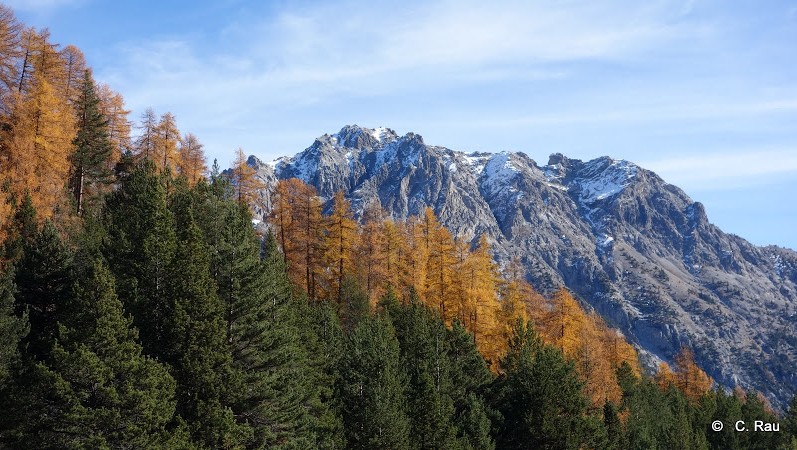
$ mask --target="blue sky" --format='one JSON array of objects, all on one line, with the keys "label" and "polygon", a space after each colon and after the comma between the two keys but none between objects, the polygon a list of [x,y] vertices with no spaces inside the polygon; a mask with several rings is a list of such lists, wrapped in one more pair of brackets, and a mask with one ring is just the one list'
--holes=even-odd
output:
[{"label": "blue sky", "polygon": [[99,79],[123,94],[136,119],[146,107],[174,113],[181,131],[197,134],[210,156],[226,166],[237,146],[266,160],[303,150],[320,134],[336,132],[345,124],[391,127],[401,134],[414,130],[429,143],[467,151],[523,150],[542,165],[555,151],[581,160],[606,155],[630,160],[656,172],[706,206],[710,221],[757,244],[775,244],[797,249],[797,86],[797,1],[703,1],[699,0],[479,2],[456,1],[382,2],[233,1],[115,2],[92,0],[14,0],[7,2],[26,24],[49,28],[54,42],[81,47]]}]

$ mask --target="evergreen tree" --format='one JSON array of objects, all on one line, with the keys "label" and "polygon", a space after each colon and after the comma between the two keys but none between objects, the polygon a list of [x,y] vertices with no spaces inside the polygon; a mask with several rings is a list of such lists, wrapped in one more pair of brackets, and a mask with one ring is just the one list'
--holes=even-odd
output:
[{"label": "evergreen tree", "polygon": [[586,401],[581,392],[583,385],[578,378],[572,363],[566,361],[559,350],[549,346],[544,346],[531,326],[519,322],[510,341],[507,354],[500,363],[505,375],[498,380],[498,406],[504,418],[497,444],[499,448],[524,448],[533,447],[567,449],[576,449],[592,444],[595,439],[596,432],[588,419],[584,415],[586,411]]},{"label": "evergreen tree", "polygon": [[455,418],[454,423],[458,430],[458,436],[464,448],[483,449],[492,449],[495,445],[490,433],[492,425],[488,408],[482,395],[485,389],[493,378],[482,355],[478,351],[474,337],[456,320],[447,331],[448,350],[450,363],[451,395],[455,409]]},{"label": "evergreen tree", "polygon": [[382,315],[363,319],[346,338],[343,352],[340,363],[340,379],[338,391],[342,401],[342,415],[344,420],[347,448],[356,449],[389,448],[398,450],[410,448],[410,426],[406,411],[404,392],[406,383],[401,369],[399,345],[389,320]]},{"label": "evergreen tree", "polygon": [[107,198],[104,214],[104,222],[107,229],[107,238],[103,247],[103,252],[117,281],[119,296],[140,332],[140,338],[146,353],[164,360],[164,337],[168,302],[166,292],[170,274],[169,269],[175,254],[176,240],[173,215],[167,206],[165,187],[152,162],[145,160],[120,180],[118,188]]},{"label": "evergreen tree", "polygon": [[[317,449],[345,449],[345,439],[342,412],[342,399],[336,393],[335,386],[339,386],[340,378],[339,366],[343,351],[343,331],[335,307],[328,302],[311,303],[300,299],[299,304],[300,332],[304,347],[310,357],[311,369],[310,373],[313,377],[311,384],[318,388],[320,406],[316,424],[317,438]],[[276,251],[276,239],[271,244]],[[275,263],[282,260],[278,255]]]},{"label": "evergreen tree", "polygon": [[449,369],[450,365],[445,324],[423,305],[417,301],[404,306],[397,306],[391,309],[390,316],[393,322],[401,351],[401,366],[405,372],[407,383],[407,414],[410,419],[410,437],[413,448],[430,449],[439,449],[454,448],[456,444],[456,429],[452,422],[454,406],[451,396],[452,387]]},{"label": "evergreen tree", "polygon": [[12,369],[18,362],[19,355],[18,350],[21,339],[26,335],[28,330],[27,317],[14,314],[14,295],[16,288],[14,284],[14,267],[7,263],[5,267],[0,274],[0,396],[3,392],[3,389],[10,377]]},{"label": "evergreen tree", "polygon": [[483,400],[474,393],[469,393],[465,400],[464,406],[461,411],[457,416],[456,421],[459,431],[460,446],[464,449],[483,450],[493,450],[496,448],[495,443],[491,435],[491,422]]},{"label": "evergreen tree", "polygon": [[74,150],[71,156],[72,174],[70,185],[76,204],[76,210],[79,215],[83,212],[84,195],[86,186],[98,182],[104,182],[110,175],[110,160],[113,150],[109,137],[108,122],[100,110],[100,103],[90,71],[86,70],[83,75],[82,85],[76,106],[77,118],[77,133],[73,141]]},{"label": "evergreen tree", "polygon": [[[16,308],[19,314],[27,312],[31,330],[23,341],[28,355],[40,361],[47,358],[57,336],[58,328],[57,324],[72,294],[73,274],[73,253],[62,240],[53,223],[48,220],[32,237],[22,236],[21,257],[17,265],[15,283],[17,287]],[[23,229],[28,227],[22,224]]]},{"label": "evergreen tree", "polygon": [[604,426],[607,433],[607,444],[605,448],[608,450],[618,450],[626,447],[623,441],[624,435],[622,427],[622,424],[618,415],[617,407],[612,403],[607,401],[604,406],[603,413]]},{"label": "evergreen tree", "polygon": [[784,418],[784,432],[787,434],[791,448],[797,449],[797,394],[794,394]]},{"label": "evergreen tree", "polygon": [[111,273],[98,261],[94,266],[91,277],[81,282],[76,291],[75,307],[69,309],[78,315],[67,320],[80,326],[75,328],[61,328],[59,341],[55,345],[49,362],[39,362],[28,371],[29,380],[20,396],[26,403],[20,410],[26,419],[18,422],[16,445],[27,448],[163,448],[178,444],[180,439],[172,439],[167,429],[175,410],[174,393],[175,383],[164,366],[143,355],[141,347],[137,342],[137,332],[125,314],[115,293]]},{"label": "evergreen tree", "polygon": [[174,201],[178,242],[174,258],[167,271],[167,301],[164,317],[164,358],[172,366],[177,385],[177,411],[188,424],[194,439],[209,447],[236,447],[242,443],[248,430],[243,426],[236,425],[228,403],[229,397],[228,380],[232,374],[231,357],[226,338],[224,306],[217,296],[217,288],[210,274],[209,253],[200,230],[194,219],[190,195],[179,195]]}]

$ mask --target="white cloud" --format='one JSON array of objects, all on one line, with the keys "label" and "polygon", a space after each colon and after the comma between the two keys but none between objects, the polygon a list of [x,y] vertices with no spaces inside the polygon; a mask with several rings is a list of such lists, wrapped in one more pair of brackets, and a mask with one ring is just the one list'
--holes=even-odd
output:
[{"label": "white cloud", "polygon": [[736,189],[769,183],[781,176],[797,175],[797,146],[792,148],[763,148],[736,149],[720,153],[696,153],[643,161],[639,161],[639,165],[655,172],[667,182],[688,190],[715,190]]}]

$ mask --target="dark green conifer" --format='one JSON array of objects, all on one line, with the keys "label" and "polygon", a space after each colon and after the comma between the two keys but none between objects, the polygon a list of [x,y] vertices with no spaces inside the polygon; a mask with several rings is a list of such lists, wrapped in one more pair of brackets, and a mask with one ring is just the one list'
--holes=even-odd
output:
[{"label": "dark green conifer", "polygon": [[504,418],[497,444],[499,448],[539,448],[578,449],[592,444],[595,439],[593,425],[585,418],[586,402],[582,392],[582,385],[571,362],[566,361],[559,350],[542,344],[538,336],[531,326],[519,322],[514,329],[506,356],[500,362],[505,374],[498,382],[499,401],[498,406]]},{"label": "dark green conifer", "polygon": [[19,411],[23,420],[18,421],[12,442],[22,448],[165,448],[177,446],[180,442],[166,430],[173,417],[175,407],[174,396],[175,383],[165,367],[144,355],[137,341],[137,332],[125,314],[115,293],[111,273],[97,261],[89,278],[81,282],[76,290],[75,303],[80,306],[69,309],[80,314],[68,322],[79,324],[79,328],[62,327],[48,362],[37,362],[24,373],[27,379],[16,394]]},{"label": "dark green conifer", "polygon": [[166,293],[176,246],[176,239],[173,216],[167,205],[165,186],[151,161],[145,160],[129,174],[120,180],[118,188],[107,198],[104,216],[104,221],[107,232],[103,253],[117,282],[119,297],[128,312],[132,314],[134,323],[140,332],[140,337],[145,353],[163,359],[166,346],[164,340],[168,301]]},{"label": "dark green conifer", "polygon": [[178,195],[174,202],[176,225],[178,232],[175,256],[167,270],[166,297],[168,301],[164,313],[163,358],[171,365],[173,374],[177,382],[177,412],[187,423],[195,440],[213,449],[241,446],[248,432],[247,427],[236,424],[228,400],[230,396],[228,381],[233,374],[231,357],[227,342],[224,307],[217,295],[217,288],[210,274],[209,253],[202,234],[194,219],[190,196]]},{"label": "dark green conifer", "polygon": [[342,414],[346,432],[347,448],[358,449],[389,448],[398,450],[410,448],[410,427],[407,415],[404,395],[405,383],[401,366],[399,345],[390,321],[384,316],[365,317],[346,338],[343,352],[340,363],[340,379],[338,390],[342,400]]},{"label": "dark green conifer", "polygon": [[89,70],[85,70],[81,87],[81,91],[76,104],[77,122],[77,132],[73,142],[74,150],[71,156],[71,174],[70,185],[76,204],[76,213],[82,214],[84,205],[86,188],[94,184],[107,182],[111,174],[110,161],[114,150],[109,137],[108,122],[100,110],[100,99],[96,92],[94,81]]},{"label": "dark green conifer", "polygon": [[397,305],[389,310],[401,351],[401,366],[404,370],[407,382],[407,414],[410,419],[410,440],[413,448],[428,449],[448,449],[457,447],[456,428],[453,423],[454,409],[451,378],[449,369],[450,365],[446,327],[436,314],[419,302],[412,302],[407,305],[400,305],[396,302],[383,301],[383,304]]},{"label": "dark green conifer", "polygon": [[22,246],[22,253],[17,266],[15,281],[17,292],[15,296],[17,314],[27,313],[31,329],[23,341],[28,355],[37,360],[45,360],[48,356],[57,336],[58,328],[57,324],[72,295],[72,289],[74,281],[73,264],[73,253],[65,244],[52,222],[46,221],[43,227],[30,237],[21,234]]},{"label": "dark green conifer", "polygon": [[19,362],[19,354],[18,350],[21,339],[28,333],[27,315],[18,316],[14,311],[14,294],[16,290],[14,283],[14,267],[8,262],[4,268],[0,268],[0,396],[3,393],[3,389],[10,378],[13,369]]}]

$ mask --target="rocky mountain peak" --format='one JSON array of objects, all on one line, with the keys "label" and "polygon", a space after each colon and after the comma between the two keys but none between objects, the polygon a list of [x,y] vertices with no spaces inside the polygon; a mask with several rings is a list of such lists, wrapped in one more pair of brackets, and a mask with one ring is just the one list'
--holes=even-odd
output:
[{"label": "rocky mountain peak", "polygon": [[[671,360],[683,344],[692,347],[702,367],[722,385],[757,389],[781,406],[797,389],[793,369],[797,359],[797,253],[787,249],[757,247],[710,224],[703,206],[655,174],[627,161],[601,157],[586,162],[559,154],[551,155],[546,166],[539,166],[523,152],[465,153],[426,144],[421,136],[411,132],[401,137],[388,128],[370,128],[348,125],[335,134],[319,137],[309,148],[295,156],[279,160],[275,168],[256,159],[249,162],[272,187],[278,179],[297,177],[314,186],[322,198],[329,199],[340,189],[350,198],[356,215],[371,201],[380,204],[389,216],[400,219],[419,214],[429,205],[453,233],[474,241],[485,233],[500,264],[519,256],[533,285],[545,293],[565,285],[639,346],[651,368],[661,361]],[[271,193],[267,188],[261,197],[266,203]]]},{"label": "rocky mountain peak", "polygon": [[398,139],[398,135],[392,129],[381,127],[373,128],[367,128],[356,125],[346,125],[337,133],[331,136],[340,147],[364,150],[368,150],[383,146]]}]

